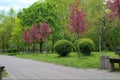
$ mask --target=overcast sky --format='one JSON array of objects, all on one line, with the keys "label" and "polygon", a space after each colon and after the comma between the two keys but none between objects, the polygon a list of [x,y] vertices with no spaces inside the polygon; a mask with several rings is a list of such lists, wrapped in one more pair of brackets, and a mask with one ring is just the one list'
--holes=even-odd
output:
[{"label": "overcast sky", "polygon": [[14,8],[15,11],[17,11],[25,7],[27,7],[34,3],[35,2],[39,0],[0,0],[0,10],[4,10],[8,11],[11,7]]}]

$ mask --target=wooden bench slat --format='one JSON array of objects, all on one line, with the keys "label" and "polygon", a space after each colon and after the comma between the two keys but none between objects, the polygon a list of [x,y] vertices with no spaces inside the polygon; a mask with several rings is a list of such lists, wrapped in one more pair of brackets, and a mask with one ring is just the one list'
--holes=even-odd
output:
[{"label": "wooden bench slat", "polygon": [[110,63],[110,69],[113,70],[114,70],[114,66],[115,68],[114,63],[118,63],[119,65],[119,69],[120,67],[120,58],[108,58]]},{"label": "wooden bench slat", "polygon": [[120,59],[118,58],[109,58],[110,62],[113,63],[120,63]]}]

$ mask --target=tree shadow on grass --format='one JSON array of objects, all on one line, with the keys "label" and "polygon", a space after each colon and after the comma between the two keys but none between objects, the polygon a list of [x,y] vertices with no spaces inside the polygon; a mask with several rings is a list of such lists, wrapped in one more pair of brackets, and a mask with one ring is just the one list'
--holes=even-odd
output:
[{"label": "tree shadow on grass", "polygon": [[67,56],[61,56],[59,55],[54,58],[66,58],[73,57],[69,55]]}]

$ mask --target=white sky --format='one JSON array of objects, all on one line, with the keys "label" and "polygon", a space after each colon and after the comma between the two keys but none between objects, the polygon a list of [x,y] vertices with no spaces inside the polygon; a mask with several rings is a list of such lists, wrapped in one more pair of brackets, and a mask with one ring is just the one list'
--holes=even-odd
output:
[{"label": "white sky", "polygon": [[25,7],[28,7],[35,2],[39,0],[0,0],[0,10],[3,10],[8,11],[11,7],[14,8],[15,11],[17,11]]}]

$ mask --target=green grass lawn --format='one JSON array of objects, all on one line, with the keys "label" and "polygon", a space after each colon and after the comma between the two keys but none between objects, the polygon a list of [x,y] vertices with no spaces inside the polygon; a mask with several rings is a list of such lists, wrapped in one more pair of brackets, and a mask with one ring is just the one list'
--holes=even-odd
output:
[{"label": "green grass lawn", "polygon": [[8,73],[7,74],[6,70],[3,70],[2,75],[3,77],[7,77]]},{"label": "green grass lawn", "polygon": [[79,59],[77,56],[77,53],[72,53],[67,57],[60,57],[56,54],[55,53],[49,54],[46,56],[46,54],[18,54],[14,56],[21,58],[22,58],[35,60],[40,61],[51,63],[52,63],[60,65],[69,66],[79,68],[99,68],[100,60],[99,60],[101,55],[109,55],[111,57],[117,57],[119,56],[114,54],[116,53],[112,52],[104,52],[100,53],[98,52],[94,52],[90,55],[92,56],[87,56],[81,55]]}]

